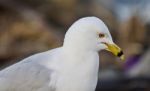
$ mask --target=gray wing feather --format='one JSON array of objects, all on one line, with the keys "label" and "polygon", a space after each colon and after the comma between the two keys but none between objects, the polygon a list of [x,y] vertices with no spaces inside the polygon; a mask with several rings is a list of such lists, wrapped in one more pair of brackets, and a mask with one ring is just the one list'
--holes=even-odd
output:
[{"label": "gray wing feather", "polygon": [[0,91],[55,91],[55,87],[54,86],[50,86],[51,78],[52,73],[53,75],[53,70],[51,70],[35,62],[33,62],[33,59],[29,59],[31,58],[27,59],[23,62],[20,62],[5,69],[1,71],[0,72]]}]

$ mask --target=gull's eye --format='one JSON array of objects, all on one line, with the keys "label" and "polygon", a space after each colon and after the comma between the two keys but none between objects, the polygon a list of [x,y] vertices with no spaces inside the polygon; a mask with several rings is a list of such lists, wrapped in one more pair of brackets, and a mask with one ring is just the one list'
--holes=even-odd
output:
[{"label": "gull's eye", "polygon": [[101,33],[99,34],[99,38],[104,38],[105,36],[105,34]]}]

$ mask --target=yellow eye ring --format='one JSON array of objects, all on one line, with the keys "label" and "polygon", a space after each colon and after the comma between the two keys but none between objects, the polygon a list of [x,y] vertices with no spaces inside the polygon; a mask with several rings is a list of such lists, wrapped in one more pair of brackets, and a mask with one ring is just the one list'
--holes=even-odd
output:
[{"label": "yellow eye ring", "polygon": [[105,36],[105,34],[100,33],[99,36],[99,38],[104,38]]}]

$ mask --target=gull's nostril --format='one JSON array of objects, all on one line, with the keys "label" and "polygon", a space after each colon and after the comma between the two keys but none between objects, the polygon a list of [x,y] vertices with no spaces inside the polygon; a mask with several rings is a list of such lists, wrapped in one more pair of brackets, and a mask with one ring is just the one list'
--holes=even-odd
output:
[{"label": "gull's nostril", "polygon": [[123,51],[121,51],[116,55],[119,57],[123,55]]}]

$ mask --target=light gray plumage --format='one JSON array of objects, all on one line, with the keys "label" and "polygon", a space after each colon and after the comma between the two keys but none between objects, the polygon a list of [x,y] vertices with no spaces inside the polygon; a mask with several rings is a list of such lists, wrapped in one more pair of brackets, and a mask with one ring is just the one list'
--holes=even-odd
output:
[{"label": "light gray plumage", "polygon": [[[54,85],[50,83],[53,78],[54,80],[54,77],[50,77],[54,74],[53,69],[46,67],[45,64],[46,63],[45,59],[48,57],[49,60],[52,61],[53,61],[53,54],[56,54],[52,51],[47,51],[47,52],[36,54],[28,58],[24,59],[24,60],[9,67],[1,71],[0,72],[0,91],[55,91],[55,83]],[[58,58],[54,59],[57,60],[57,59]],[[55,52],[57,51],[56,49]]]}]

